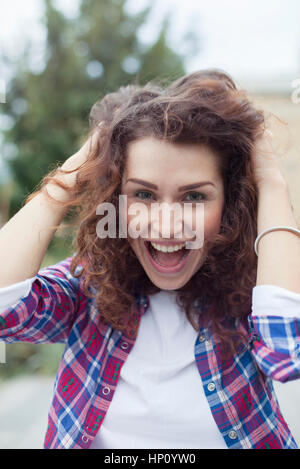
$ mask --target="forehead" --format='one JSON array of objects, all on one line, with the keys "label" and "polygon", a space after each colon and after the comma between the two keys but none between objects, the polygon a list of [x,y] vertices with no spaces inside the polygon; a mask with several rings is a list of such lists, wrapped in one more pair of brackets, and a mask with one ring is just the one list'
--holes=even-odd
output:
[{"label": "forehead", "polygon": [[172,181],[176,180],[195,179],[196,176],[207,179],[208,178],[216,182],[221,178],[220,169],[220,156],[210,148],[201,144],[192,144],[172,143],[152,137],[148,137],[130,143],[128,146],[126,164],[124,173],[127,177],[146,178],[150,181],[150,178],[161,179],[166,181],[171,179]]}]

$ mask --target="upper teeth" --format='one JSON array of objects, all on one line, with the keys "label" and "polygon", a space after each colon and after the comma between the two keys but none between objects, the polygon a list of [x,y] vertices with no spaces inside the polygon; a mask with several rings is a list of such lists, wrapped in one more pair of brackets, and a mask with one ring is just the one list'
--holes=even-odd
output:
[{"label": "upper teeth", "polygon": [[185,246],[185,243],[182,243],[177,245],[169,246],[158,244],[151,242],[151,245],[156,249],[163,252],[172,252],[177,251],[181,249]]}]

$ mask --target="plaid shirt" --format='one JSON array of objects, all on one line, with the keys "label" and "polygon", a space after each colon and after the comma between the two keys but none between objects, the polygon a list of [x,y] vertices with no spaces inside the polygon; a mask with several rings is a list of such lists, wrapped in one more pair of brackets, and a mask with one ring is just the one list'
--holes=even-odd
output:
[{"label": "plaid shirt", "polygon": [[[0,339],[7,343],[22,341],[34,343],[66,343],[65,348],[54,384],[54,394],[49,413],[44,448],[88,448],[100,428],[114,394],[123,365],[134,344],[135,340],[108,325],[99,324],[97,310],[93,304],[93,299],[85,296],[80,287],[81,280],[72,276],[69,269],[72,258],[68,258],[58,263],[40,270],[28,296],[11,306],[0,317]],[[218,343],[208,329],[201,328],[195,344],[195,359],[211,412],[228,448],[237,449],[298,448],[281,413],[273,390],[272,379],[283,382],[300,378],[300,320],[295,318],[250,315],[245,326],[250,341],[231,359],[224,361]],[[136,321],[140,321],[142,315],[147,311],[148,297],[137,297]]]}]

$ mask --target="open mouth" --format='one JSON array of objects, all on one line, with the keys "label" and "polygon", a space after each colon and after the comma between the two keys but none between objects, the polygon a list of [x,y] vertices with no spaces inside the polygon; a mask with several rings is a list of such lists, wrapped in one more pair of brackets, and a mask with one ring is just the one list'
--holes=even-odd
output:
[{"label": "open mouth", "polygon": [[161,244],[149,241],[145,241],[146,250],[150,261],[153,266],[160,272],[169,273],[177,272],[182,269],[186,262],[191,250],[185,248],[185,243],[171,244]]}]

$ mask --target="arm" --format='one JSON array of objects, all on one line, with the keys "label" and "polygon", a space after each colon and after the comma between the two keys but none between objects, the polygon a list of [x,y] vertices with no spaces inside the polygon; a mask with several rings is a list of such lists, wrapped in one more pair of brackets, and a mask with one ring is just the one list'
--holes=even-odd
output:
[{"label": "arm", "polygon": [[32,287],[32,284],[36,278],[35,276],[9,286],[0,288],[0,314],[12,305],[18,302],[21,298],[25,297],[29,294]]},{"label": "arm", "polygon": [[44,193],[39,193],[7,222],[0,231],[0,257],[2,260],[0,268],[0,287],[4,287],[35,276],[39,269],[49,244],[56,230],[50,227],[60,224],[66,213],[66,209],[53,204],[46,197]]},{"label": "arm", "polygon": [[[8,286],[36,275],[40,267],[49,244],[54,235],[56,230],[62,221],[67,212],[66,207],[50,200],[42,190],[16,213],[0,230],[0,287]],[[95,144],[97,140],[97,134],[93,134],[78,152],[72,156],[62,165],[61,169],[66,170],[74,170],[84,163],[91,149]],[[63,202],[68,202],[68,190],[57,186],[50,182],[45,187],[49,194],[57,200]],[[76,171],[58,177],[59,179],[67,188],[72,187],[76,181]]]},{"label": "arm", "polygon": [[[280,170],[278,158],[274,152],[272,135],[267,133],[265,137],[257,143],[256,149],[253,155],[254,172],[256,180],[258,199],[258,223],[257,230],[258,234],[267,228],[280,225],[284,225],[298,228],[292,210],[288,187]],[[291,290],[296,293],[300,293],[300,238],[296,234],[286,231],[281,230],[268,233],[259,240],[258,251],[257,285],[270,284]]]},{"label": "arm", "polygon": [[[260,239],[258,247],[257,285],[270,284],[291,290],[296,293],[300,293],[300,237],[293,233],[281,230],[268,233]],[[258,233],[260,233],[265,229],[274,226],[283,225],[298,228],[292,211],[288,188],[286,182],[280,179],[270,179],[258,188]]]},{"label": "arm", "polygon": [[[286,231],[274,231],[267,234],[261,238],[258,247],[258,258],[257,283],[253,291],[252,314],[249,318],[249,323],[253,336],[252,350],[258,365],[262,371],[273,379],[283,382],[300,378],[300,240],[298,236]],[[254,169],[258,193],[258,233],[269,227],[280,225],[292,226],[298,228],[292,212],[288,188],[280,171],[277,158],[272,151],[272,139],[270,135],[264,140],[259,142],[253,157]]]},{"label": "arm", "polygon": [[251,345],[251,350],[259,367],[264,374],[277,381],[286,382],[300,378],[300,295],[284,288],[272,285],[261,285],[254,287],[252,295],[252,313],[248,318],[252,338]]},{"label": "arm", "polygon": [[[4,303],[4,309],[0,308],[0,339],[7,343],[12,343],[17,341],[21,341],[35,343],[48,343],[65,342],[68,337],[75,318],[80,311],[85,311],[86,303],[86,298],[79,286],[80,280],[70,274],[70,264],[73,258],[70,257],[54,265],[41,269],[36,276],[27,295],[17,299],[9,308]],[[25,286],[23,284],[23,293],[27,294]],[[10,287],[1,290],[7,291]],[[10,288],[16,288],[16,284]]]},{"label": "arm", "polygon": [[[55,265],[39,270],[46,250],[55,232],[51,225],[59,225],[67,210],[64,206],[52,201],[40,192],[31,199],[0,231],[0,253],[2,260],[0,268],[0,288],[12,286],[27,279],[36,277],[31,286],[30,292],[9,306],[4,300],[4,308],[0,312],[0,339],[8,343],[20,340],[34,343],[51,342],[65,342],[74,320],[75,315],[83,304],[84,300],[80,292],[78,279],[72,276],[69,270],[72,257]],[[76,181],[76,169],[86,161],[87,156],[96,139],[92,142],[90,138],[81,149],[64,163],[62,169],[75,172],[63,174],[61,181],[66,189],[62,188],[50,183],[45,188],[56,201],[68,202],[68,190]]]}]

